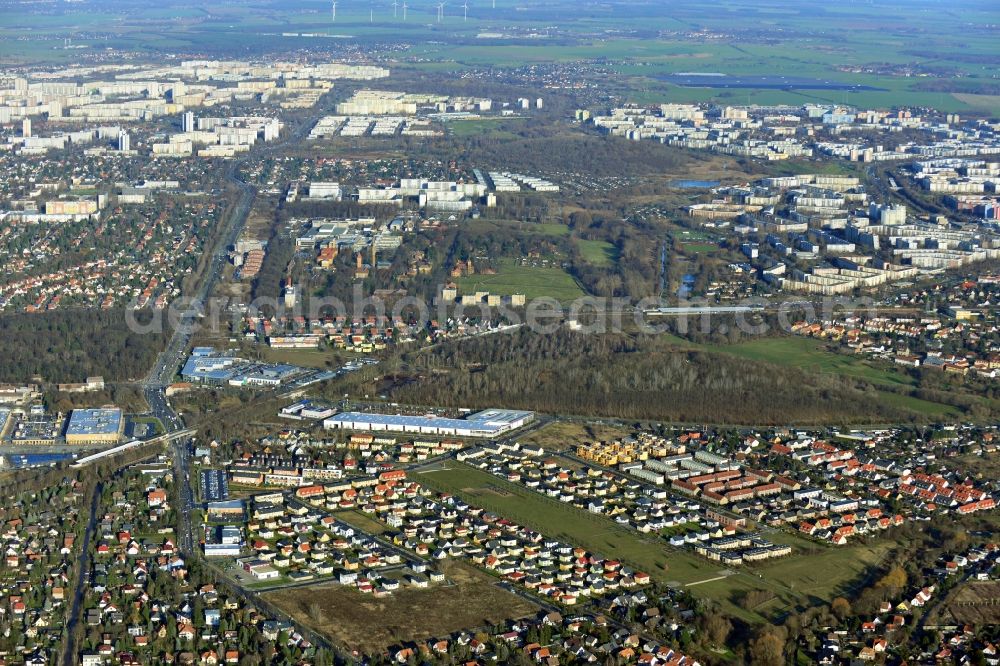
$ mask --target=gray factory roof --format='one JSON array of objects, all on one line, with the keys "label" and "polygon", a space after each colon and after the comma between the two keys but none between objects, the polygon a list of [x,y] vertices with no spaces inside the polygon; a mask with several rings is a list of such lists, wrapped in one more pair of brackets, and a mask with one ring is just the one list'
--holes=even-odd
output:
[{"label": "gray factory roof", "polygon": [[512,424],[533,416],[533,412],[516,410],[510,410],[491,408],[467,416],[465,420],[470,421],[474,421],[492,425],[494,424],[507,427],[512,427]]},{"label": "gray factory roof", "polygon": [[533,416],[533,412],[495,409],[490,409],[470,415],[463,419],[450,418],[431,415],[416,416],[396,414],[384,414],[357,412],[342,412],[328,419],[332,421],[362,423],[401,427],[427,427],[446,428],[458,430],[474,430],[486,432],[499,433],[513,428],[517,421]]},{"label": "gray factory roof", "polygon": [[98,408],[96,409],[73,409],[65,434],[72,435],[114,434],[120,430],[122,422],[122,410],[117,408]]}]

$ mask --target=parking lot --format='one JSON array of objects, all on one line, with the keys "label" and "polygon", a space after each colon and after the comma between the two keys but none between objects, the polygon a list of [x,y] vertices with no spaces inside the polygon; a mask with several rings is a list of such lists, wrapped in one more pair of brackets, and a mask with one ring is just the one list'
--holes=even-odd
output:
[{"label": "parking lot", "polygon": [[228,480],[224,471],[220,470],[201,470],[201,489],[203,501],[210,502],[226,500],[229,496]]}]

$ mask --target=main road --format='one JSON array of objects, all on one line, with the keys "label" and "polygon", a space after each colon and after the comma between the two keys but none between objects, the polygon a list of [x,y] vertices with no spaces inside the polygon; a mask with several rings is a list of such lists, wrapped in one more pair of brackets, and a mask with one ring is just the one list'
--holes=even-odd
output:
[{"label": "main road", "polygon": [[[255,189],[237,178],[242,160],[229,165],[226,178],[240,190],[238,202],[225,221],[225,226],[219,235],[211,258],[206,267],[199,285],[192,297],[192,305],[180,315],[179,324],[143,383],[143,390],[151,414],[162,422],[167,433],[183,429],[184,424],[167,399],[165,390],[178,370],[191,342],[202,306],[213,291],[224,268],[228,248],[235,243],[243,228],[256,196]],[[190,515],[195,506],[190,477],[191,439],[183,438],[172,442],[174,473],[178,486],[178,548],[184,555],[192,555],[196,544]]]},{"label": "main road", "polygon": [[[305,120],[283,139],[253,151],[229,165],[225,177],[228,184],[238,190],[238,200],[224,221],[224,226],[218,234],[211,257],[194,292],[186,296],[188,305],[184,311],[177,313],[178,325],[156,362],[142,383],[142,388],[151,413],[161,421],[168,433],[183,429],[185,424],[169,403],[165,391],[182,364],[209,297],[213,294],[225,267],[228,251],[236,242],[243,229],[256,197],[256,190],[252,185],[240,179],[240,168],[250,160],[274,153],[303,139],[319,117],[313,116]],[[197,544],[190,516],[194,506],[194,495],[190,481],[191,439],[183,438],[173,442],[174,473],[179,487],[179,545],[180,552],[191,556]]]},{"label": "main road", "polygon": [[70,603],[70,610],[64,630],[65,646],[62,663],[66,666],[70,666],[75,663],[76,647],[75,632],[81,621],[82,607],[87,584],[90,580],[89,563],[89,548],[91,540],[96,531],[97,513],[103,490],[103,484],[99,482],[94,487],[80,550],[74,586]]},{"label": "main road", "polygon": [[[217,236],[212,255],[193,293],[187,295],[189,306],[178,314],[178,325],[162,352],[141,385],[152,415],[160,419],[168,434],[184,430],[184,423],[170,404],[165,392],[184,360],[208,299],[213,294],[225,267],[228,249],[236,243],[252,208],[256,195],[255,187],[240,179],[240,168],[250,160],[278,151],[290,144],[302,141],[319,116],[312,116],[304,121],[282,140],[265,146],[230,164],[226,174],[226,181],[238,190],[238,199]],[[179,437],[172,440],[174,474],[177,485],[178,551],[186,557],[198,557],[199,540],[191,516],[195,508],[195,495],[191,482],[192,437]],[[285,615],[256,594],[224,579],[219,581],[248,603],[264,608],[277,618]],[[318,634],[300,626],[299,630],[314,644],[337,651],[337,647]],[[74,608],[69,621],[79,622],[80,609]],[[72,647],[67,646],[66,664],[72,664]],[[215,568],[212,563],[206,562],[208,566]]]}]

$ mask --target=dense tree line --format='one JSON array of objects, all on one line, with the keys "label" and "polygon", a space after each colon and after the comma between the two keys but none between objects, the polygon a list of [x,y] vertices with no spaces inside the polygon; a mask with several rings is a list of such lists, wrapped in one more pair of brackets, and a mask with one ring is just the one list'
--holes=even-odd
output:
[{"label": "dense tree line", "polygon": [[49,410],[59,412],[66,412],[73,409],[91,407],[95,405],[114,404],[122,408],[127,412],[145,412],[148,408],[140,388],[134,385],[126,384],[108,384],[104,390],[81,393],[73,393],[61,392],[55,389],[45,392],[44,401]]},{"label": "dense tree line", "polygon": [[282,293],[282,284],[288,272],[288,267],[295,253],[294,241],[288,236],[275,234],[269,241],[266,250],[265,257],[260,270],[254,279],[252,289],[252,298],[276,297]]},{"label": "dense tree line", "polygon": [[762,424],[906,421],[914,415],[879,403],[875,390],[842,378],[812,374],[709,352],[671,349],[650,338],[633,338],[622,335],[589,335],[566,332],[544,335],[523,331],[513,334],[448,343],[414,356],[411,378],[392,389],[393,399],[424,404],[477,407],[501,405],[556,413],[687,422]]},{"label": "dense tree line", "polygon": [[[81,382],[88,376],[101,375],[108,381],[131,381],[144,376],[169,338],[170,330],[168,319],[163,312],[126,313],[124,309],[103,310],[83,309],[68,309],[34,314],[6,314],[0,317],[0,337],[5,343],[5,353],[0,356],[0,382],[30,382],[39,377],[46,382]],[[150,324],[149,329],[131,330],[128,319]]]},{"label": "dense tree line", "polygon": [[517,130],[517,138],[492,136],[488,134],[474,137],[403,138],[403,150],[409,154],[419,153],[425,162],[441,161],[447,164],[453,162],[488,169],[511,170],[541,174],[576,174],[601,178],[617,178],[675,172],[694,161],[694,153],[652,142],[632,142],[591,133],[562,133],[553,131],[553,125],[539,119],[529,121]]},{"label": "dense tree line", "polygon": [[551,136],[551,128],[537,128],[537,133],[514,140],[502,141],[487,137],[470,140],[464,146],[465,158],[469,163],[507,169],[514,168],[545,173],[559,172],[577,173],[600,177],[617,177],[673,171],[690,162],[691,158],[685,152],[650,142],[630,142],[598,136],[565,135]]}]

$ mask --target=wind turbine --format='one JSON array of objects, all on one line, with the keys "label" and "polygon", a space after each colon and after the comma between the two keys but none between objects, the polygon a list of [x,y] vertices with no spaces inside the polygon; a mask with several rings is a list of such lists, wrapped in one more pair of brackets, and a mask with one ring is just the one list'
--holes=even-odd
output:
[{"label": "wind turbine", "polygon": [[398,4],[397,0],[393,0],[392,7],[393,5],[394,13],[394,18],[397,18],[397,10]]},{"label": "wind turbine", "polygon": [[336,18],[337,0],[333,0],[332,3],[332,21],[335,22]]},{"label": "wind turbine", "polygon": [[468,15],[468,1],[466,0],[465,4],[463,5],[464,13],[464,21],[467,21]]},{"label": "wind turbine", "polygon": [[406,21],[407,13],[407,8],[408,6],[405,1],[404,1],[402,5],[403,13],[403,19],[404,23]]},{"label": "wind turbine", "polygon": [[443,11],[445,4],[445,2],[440,2],[438,5],[438,22],[440,23],[443,19]]}]

